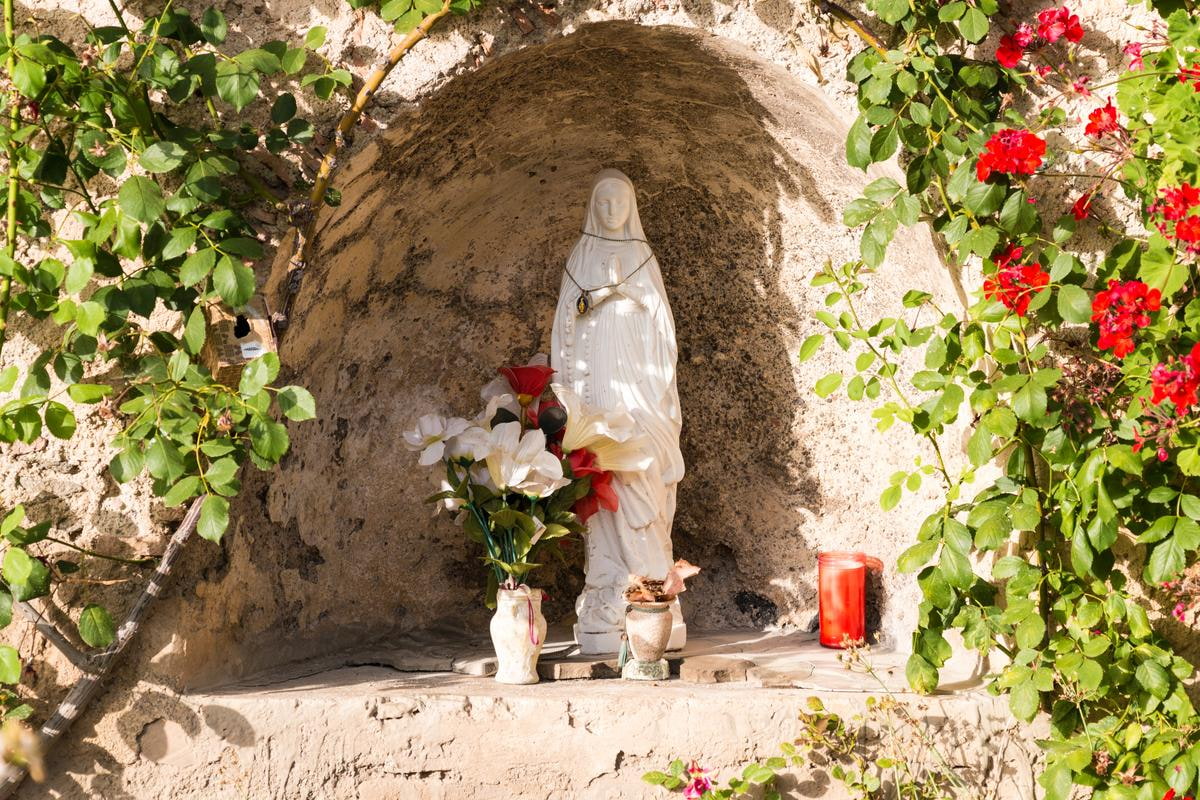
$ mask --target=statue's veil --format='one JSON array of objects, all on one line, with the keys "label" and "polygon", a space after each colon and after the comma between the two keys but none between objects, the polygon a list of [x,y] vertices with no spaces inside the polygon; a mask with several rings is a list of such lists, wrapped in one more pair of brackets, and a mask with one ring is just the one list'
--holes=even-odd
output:
[{"label": "statue's veil", "polygon": [[[677,356],[675,325],[660,268],[646,239],[637,205],[636,191],[631,180],[621,170],[605,169],[598,173],[592,185],[582,235],[572,250],[567,262],[567,270],[582,286],[593,287],[608,283],[607,275],[587,273],[588,265],[603,265],[604,259],[595,251],[606,245],[601,236],[631,240],[628,245],[637,259],[632,263],[622,263],[628,285],[636,286],[645,303],[653,334],[644,346],[663,349],[654,357],[654,362],[671,365],[661,374],[631,376],[629,382],[656,386],[659,393],[654,399],[664,417],[658,420],[643,418],[642,422],[655,441],[655,449],[664,476],[673,484],[683,476],[683,463],[678,444],[682,418],[674,372]],[[629,214],[619,238],[604,232],[596,210],[595,197],[600,186],[610,181],[618,181],[628,189],[630,200]],[[579,290],[568,276],[564,275],[556,311],[556,332],[561,318],[573,318]],[[631,272],[641,265],[636,275]]]}]

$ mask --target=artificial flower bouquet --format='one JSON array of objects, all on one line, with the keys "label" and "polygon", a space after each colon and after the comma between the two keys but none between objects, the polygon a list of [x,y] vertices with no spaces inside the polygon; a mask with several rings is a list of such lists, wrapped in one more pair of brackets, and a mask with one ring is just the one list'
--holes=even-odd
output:
[{"label": "artificial flower bouquet", "polygon": [[617,511],[619,502],[612,486],[613,473],[645,469],[649,462],[632,417],[626,411],[599,412],[585,406],[580,398],[564,387],[550,384],[553,372],[541,356],[528,365],[500,368],[500,376],[480,392],[486,408],[473,420],[429,415],[421,417],[415,429],[404,434],[408,449],[420,452],[419,465],[444,468],[440,491],[429,500],[456,514],[468,538],[483,546],[483,561],[489,565],[487,603],[493,608],[498,587],[516,589],[538,564],[539,554],[572,533],[584,534],[588,518],[601,509]]}]

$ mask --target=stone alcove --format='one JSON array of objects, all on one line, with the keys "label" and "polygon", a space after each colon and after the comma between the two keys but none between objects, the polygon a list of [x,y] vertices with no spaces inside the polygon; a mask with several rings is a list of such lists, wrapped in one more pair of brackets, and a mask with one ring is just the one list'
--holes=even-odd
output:
[{"label": "stone alcove", "polygon": [[[636,183],[645,230],[660,260],[677,322],[687,475],[680,488],[675,551],[705,568],[683,600],[692,629],[809,625],[815,611],[816,551],[862,548],[892,564],[925,511],[918,499],[885,516],[876,501],[892,472],[911,466],[918,444],[898,431],[877,435],[867,408],[841,398],[819,400],[810,388],[826,372],[849,368],[852,359],[832,345],[811,362],[797,363],[799,344],[821,326],[811,318],[827,291],[808,287],[820,265],[855,258],[857,238],[840,224],[841,210],[871,178],[844,164],[845,118],[816,90],[730,41],[692,30],[601,22],[552,42],[507,55],[447,84],[343,166],[338,181],[344,202],[322,218],[318,251],[303,283],[282,348],[287,379],[312,388],[320,416],[293,437],[293,450],[273,476],[251,478],[223,561],[203,591],[201,620],[181,654],[180,674],[193,683],[215,680],[434,626],[483,631],[482,569],[458,528],[422,503],[432,484],[399,435],[423,412],[475,415],[479,389],[502,366],[545,350],[563,263],[577,232],[592,175],[605,165],[623,169]],[[902,291],[919,286],[955,303],[952,285],[925,231],[902,233],[866,299],[867,316],[897,309]],[[904,578],[887,576],[876,595],[884,633],[910,630],[917,594]],[[580,581],[578,546],[562,565],[546,567],[536,578],[553,596],[546,613],[552,622],[565,620]]]}]

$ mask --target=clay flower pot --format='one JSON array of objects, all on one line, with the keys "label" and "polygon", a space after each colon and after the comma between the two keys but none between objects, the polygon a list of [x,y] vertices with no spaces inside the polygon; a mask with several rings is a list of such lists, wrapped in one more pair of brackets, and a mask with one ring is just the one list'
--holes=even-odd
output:
[{"label": "clay flower pot", "polygon": [[672,625],[672,616],[669,612],[671,602],[630,602],[626,617],[626,633],[632,654],[635,659],[642,662],[656,662],[662,659],[669,642]]},{"label": "clay flower pot", "polygon": [[497,607],[490,623],[490,632],[498,663],[496,681],[508,684],[530,684],[539,682],[537,670],[537,661],[543,646],[547,624],[540,607],[543,595],[541,589],[533,589],[523,584],[514,589],[499,588],[497,592]]}]

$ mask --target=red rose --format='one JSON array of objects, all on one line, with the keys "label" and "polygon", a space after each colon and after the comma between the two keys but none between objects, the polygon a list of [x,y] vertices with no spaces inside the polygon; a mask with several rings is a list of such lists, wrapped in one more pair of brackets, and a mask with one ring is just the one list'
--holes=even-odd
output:
[{"label": "red rose", "polygon": [[527,406],[544,392],[554,371],[550,366],[538,365],[525,365],[527,366],[503,367],[499,371],[507,380],[510,386],[517,395],[518,400],[522,406]]},{"label": "red rose", "polygon": [[1118,120],[1117,110],[1110,99],[1105,106],[1093,110],[1089,115],[1089,121],[1085,129],[1085,135],[1095,139],[1100,139],[1107,133],[1112,133],[1121,129]]},{"label": "red rose", "polygon": [[1133,336],[1137,329],[1147,327],[1151,322],[1150,313],[1158,311],[1161,306],[1161,292],[1157,289],[1150,289],[1143,281],[1133,280],[1122,282],[1110,279],[1107,289],[1096,294],[1092,306],[1092,321],[1098,323],[1099,335],[1097,346],[1102,350],[1111,349],[1117,358],[1123,358],[1135,349]]},{"label": "red rose", "polygon": [[1035,134],[1027,130],[1005,129],[993,135],[985,145],[985,151],[980,155],[976,168],[978,181],[986,181],[995,172],[1009,174],[1031,174],[1041,165],[1046,148],[1045,142]]},{"label": "red rose", "polygon": [[592,475],[599,475],[605,472],[596,465],[596,455],[588,449],[572,451],[568,456],[569,463],[571,468],[572,475],[577,478]]}]

